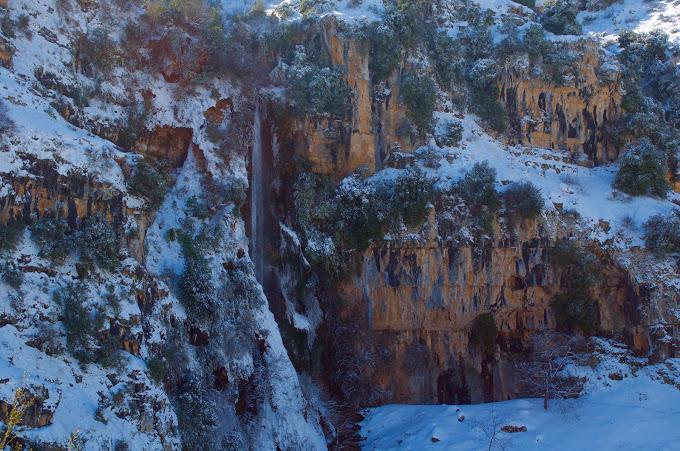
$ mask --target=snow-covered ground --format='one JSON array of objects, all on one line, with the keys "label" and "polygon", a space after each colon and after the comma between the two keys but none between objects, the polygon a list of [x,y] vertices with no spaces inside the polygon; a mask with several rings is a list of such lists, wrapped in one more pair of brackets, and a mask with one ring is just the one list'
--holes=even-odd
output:
[{"label": "snow-covered ground", "polygon": [[[363,0],[359,2],[351,0],[326,0],[315,2],[313,13],[320,16],[333,15],[342,20],[350,22],[357,20],[379,20],[384,5],[382,0]],[[295,20],[302,17],[300,12],[304,2],[299,0],[268,0],[264,1],[252,0],[222,0],[223,7],[228,14],[244,15],[259,8],[263,9],[268,15],[273,15],[286,20]]]},{"label": "snow-covered ground", "polygon": [[[449,405],[389,405],[369,410],[362,424],[363,448],[367,450],[417,450],[430,449],[453,450],[507,449],[574,450],[679,450],[680,444],[680,359],[671,359],[660,365],[644,367],[636,372],[618,361],[616,347],[614,353],[603,359],[595,369],[580,367],[573,369],[590,378],[583,395],[579,399],[552,401],[547,412],[543,408],[542,399],[522,399],[486,404],[453,406]],[[524,432],[501,432],[505,425],[527,428]]]},{"label": "snow-covered ground", "polygon": [[676,0],[654,0],[650,1],[634,0],[618,0],[603,10],[594,12],[586,11],[579,13],[578,20],[583,26],[584,34],[592,36],[605,42],[614,41],[623,30],[631,30],[637,32],[661,31],[668,34],[671,41],[680,44],[680,2]]}]

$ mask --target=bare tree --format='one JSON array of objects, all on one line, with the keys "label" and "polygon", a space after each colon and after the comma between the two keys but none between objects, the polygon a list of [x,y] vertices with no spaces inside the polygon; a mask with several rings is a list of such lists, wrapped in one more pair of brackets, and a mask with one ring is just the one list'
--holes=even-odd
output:
[{"label": "bare tree", "polygon": [[568,364],[581,360],[577,350],[583,347],[584,340],[582,338],[545,330],[533,336],[531,342],[532,351],[529,360],[516,364],[519,375],[519,380],[529,395],[543,397],[544,410],[548,410],[548,399],[563,398],[568,398],[576,396],[580,393],[582,386],[580,379],[564,376],[563,371]]},{"label": "bare tree", "polygon": [[488,451],[492,451],[494,449],[505,450],[508,444],[508,437],[505,437],[503,433],[502,426],[504,421],[497,413],[493,407],[492,407],[490,415],[481,421],[475,421],[472,423],[482,431],[488,441]]}]

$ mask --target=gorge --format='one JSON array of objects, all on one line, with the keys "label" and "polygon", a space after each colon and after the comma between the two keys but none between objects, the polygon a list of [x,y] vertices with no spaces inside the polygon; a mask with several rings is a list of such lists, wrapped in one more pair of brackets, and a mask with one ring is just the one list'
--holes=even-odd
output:
[{"label": "gorge", "polygon": [[[493,437],[517,437],[508,447],[566,449],[594,444],[596,427],[617,438],[602,445],[655,449],[677,439],[669,423],[680,388],[680,172],[680,81],[678,33],[654,14],[669,2],[534,2],[451,0],[186,1],[0,0],[0,438],[11,449],[219,450],[414,449],[440,446],[455,449],[503,448]],[[541,364],[541,334],[567,342],[571,348],[546,362],[562,368],[543,392],[530,385],[522,367]],[[551,408],[544,416],[532,397],[579,406],[592,426],[579,425],[588,441],[560,440],[560,422],[574,423]],[[604,424],[607,403],[626,406],[658,431],[653,442],[622,433],[639,419],[626,413]],[[639,20],[621,29],[596,31],[625,4],[638,5]],[[647,32],[643,18],[669,33]]]}]

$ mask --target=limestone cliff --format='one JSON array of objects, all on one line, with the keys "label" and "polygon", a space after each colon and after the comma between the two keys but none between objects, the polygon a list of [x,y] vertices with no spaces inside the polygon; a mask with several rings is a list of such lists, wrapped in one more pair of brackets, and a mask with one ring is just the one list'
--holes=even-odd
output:
[{"label": "limestone cliff", "polygon": [[607,162],[617,159],[619,150],[612,142],[607,129],[621,114],[622,88],[620,82],[620,74],[615,63],[605,56],[594,42],[580,41],[573,44],[564,43],[561,51],[574,54],[570,69],[574,73],[565,80],[558,82],[530,72],[528,66],[504,70],[498,82],[501,100],[505,105],[516,133],[517,142],[528,145],[569,151],[577,156],[584,155],[592,162]]}]

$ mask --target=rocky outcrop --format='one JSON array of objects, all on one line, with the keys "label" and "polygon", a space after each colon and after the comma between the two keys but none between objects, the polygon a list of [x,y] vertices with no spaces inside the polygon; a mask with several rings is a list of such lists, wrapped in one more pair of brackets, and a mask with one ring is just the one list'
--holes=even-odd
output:
[{"label": "rocky outcrop", "polygon": [[608,135],[607,128],[621,115],[622,90],[618,68],[615,62],[601,55],[602,50],[593,42],[580,41],[566,46],[561,51],[573,53],[577,56],[570,69],[575,74],[560,84],[528,71],[528,66],[504,71],[498,82],[501,100],[505,105],[516,134],[515,138],[520,143],[533,146],[565,150],[577,155],[584,154],[591,162],[604,162],[616,160],[619,151]]},{"label": "rocky outcrop", "polygon": [[189,146],[192,142],[193,132],[191,128],[177,128],[165,126],[160,126],[151,131],[146,133],[135,142],[135,150],[145,156],[155,161],[167,161],[172,169],[181,167],[186,158]]},{"label": "rocky outcrop", "polygon": [[100,214],[109,221],[119,225],[123,222],[125,206],[123,199],[123,193],[111,186],[100,182],[96,178],[84,173],[73,172],[64,176],[58,172],[53,161],[36,159],[30,162],[30,176],[13,177],[5,175],[0,179],[11,187],[11,193],[0,199],[0,224],[12,219],[30,220],[32,215],[58,214],[67,219],[71,226],[75,226],[79,220],[94,214]]},{"label": "rocky outcrop", "polygon": [[5,68],[10,68],[12,63],[12,57],[14,49],[10,41],[5,39],[4,37],[0,36],[0,66],[7,67]]},{"label": "rocky outcrop", "polygon": [[52,420],[58,403],[50,402],[50,396],[49,391],[46,387],[40,386],[29,386],[27,387],[18,389],[15,394],[14,399],[10,402],[0,400],[0,421],[7,423],[13,409],[21,413],[18,424],[30,428],[40,428],[52,424]]}]

